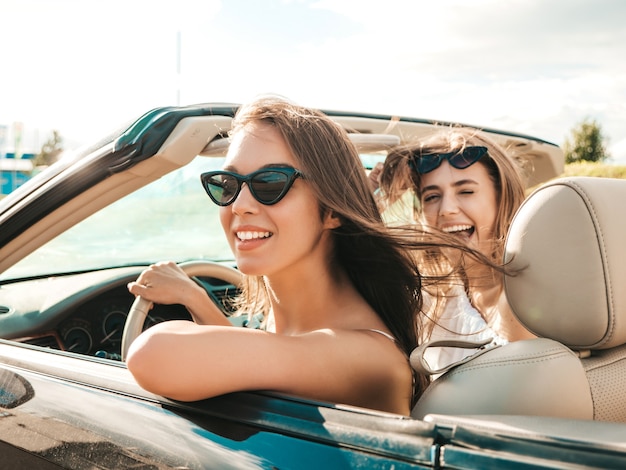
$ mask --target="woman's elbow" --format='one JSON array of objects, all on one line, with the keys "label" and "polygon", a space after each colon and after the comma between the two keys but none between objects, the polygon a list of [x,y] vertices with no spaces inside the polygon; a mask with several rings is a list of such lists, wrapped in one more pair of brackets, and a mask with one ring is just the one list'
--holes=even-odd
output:
[{"label": "woman's elbow", "polygon": [[127,367],[139,385],[146,390],[159,394],[158,388],[159,377],[161,376],[158,365],[160,361],[159,359],[161,348],[158,346],[159,340],[158,336],[151,335],[150,333],[143,333],[130,345],[126,360]]},{"label": "woman's elbow", "polygon": [[166,322],[155,326],[143,333],[130,345],[126,361],[127,367],[139,385],[144,389],[155,394],[182,401],[193,401],[206,397],[199,394],[188,384],[190,373],[184,365],[184,361],[172,352],[178,349],[177,344],[178,332],[177,325],[170,325]]}]

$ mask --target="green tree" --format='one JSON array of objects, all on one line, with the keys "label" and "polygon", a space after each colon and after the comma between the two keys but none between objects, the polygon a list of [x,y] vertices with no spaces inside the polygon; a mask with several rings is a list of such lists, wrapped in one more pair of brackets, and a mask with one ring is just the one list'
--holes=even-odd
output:
[{"label": "green tree", "polygon": [[61,135],[57,130],[53,130],[53,134],[43,145],[39,153],[34,157],[34,167],[41,166],[46,166],[50,165],[56,161],[63,150],[63,143]]},{"label": "green tree", "polygon": [[600,162],[605,160],[610,157],[604,144],[604,137],[600,125],[595,121],[587,118],[572,129],[570,138],[566,139],[565,143],[563,147],[565,155],[565,163],[571,163],[584,161],[595,162]]}]

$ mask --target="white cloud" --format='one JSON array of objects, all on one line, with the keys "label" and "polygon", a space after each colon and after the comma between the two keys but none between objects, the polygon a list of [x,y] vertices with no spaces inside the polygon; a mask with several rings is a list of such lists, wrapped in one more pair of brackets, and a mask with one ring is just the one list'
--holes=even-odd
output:
[{"label": "white cloud", "polygon": [[[6,70],[0,90],[0,124],[23,120],[26,129],[40,129],[40,140],[53,127],[72,140],[92,141],[119,124],[156,106],[175,104],[179,91],[182,104],[213,101],[245,102],[260,93],[276,92],[311,106],[403,115],[461,122],[531,134],[561,144],[571,129],[584,118],[597,119],[608,138],[613,155],[621,152],[626,111],[626,30],[621,23],[626,15],[626,3],[619,0],[519,0],[513,1],[479,0],[291,0],[230,0],[226,3],[188,0],[173,5],[141,0],[117,0],[95,3],[76,0],[4,0],[0,43],[13,45],[0,54]],[[181,75],[177,73],[177,31],[182,32]]]}]

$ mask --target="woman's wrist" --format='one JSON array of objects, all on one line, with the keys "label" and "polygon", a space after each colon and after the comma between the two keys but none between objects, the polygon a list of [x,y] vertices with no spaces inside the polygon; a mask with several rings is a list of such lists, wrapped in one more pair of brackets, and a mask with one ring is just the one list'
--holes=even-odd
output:
[{"label": "woman's wrist", "polygon": [[211,299],[205,289],[196,284],[190,295],[185,305],[187,309],[190,313],[195,323],[199,324],[210,325],[218,324],[219,325],[230,325],[223,313]]}]

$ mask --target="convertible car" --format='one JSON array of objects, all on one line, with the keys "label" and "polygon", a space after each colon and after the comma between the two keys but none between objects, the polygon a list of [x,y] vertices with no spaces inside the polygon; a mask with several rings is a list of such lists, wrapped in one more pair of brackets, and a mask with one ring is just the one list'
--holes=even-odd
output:
[{"label": "convertible car", "polygon": [[[506,282],[516,313],[540,338],[480,351],[435,380],[409,417],[333,403],[323,403],[266,391],[235,393],[193,403],[177,402],[145,391],[137,385],[123,362],[128,345],[143,330],[158,322],[191,318],[182,306],[147,305],[129,294],[125,285],[151,263],[163,260],[178,261],[204,288],[236,326],[245,326],[242,318],[230,316],[229,298],[236,292],[239,275],[218,221],[217,212],[198,181],[200,172],[220,168],[228,145],[227,135],[238,104],[219,103],[155,109],[94,145],[68,154],[0,201],[0,468],[74,469],[329,468],[626,468],[626,364],[621,353],[626,342],[626,249],[623,245],[625,181],[561,177],[564,156],[558,146],[532,136],[482,129],[528,164],[533,192],[516,217],[507,240],[507,260],[529,268]],[[368,171],[394,145],[427,135],[446,123],[394,116],[324,111],[348,131]]]}]

